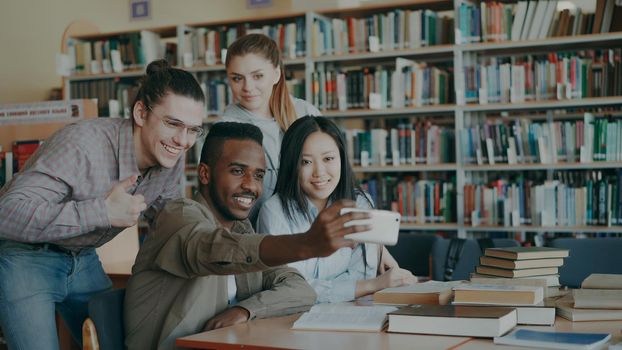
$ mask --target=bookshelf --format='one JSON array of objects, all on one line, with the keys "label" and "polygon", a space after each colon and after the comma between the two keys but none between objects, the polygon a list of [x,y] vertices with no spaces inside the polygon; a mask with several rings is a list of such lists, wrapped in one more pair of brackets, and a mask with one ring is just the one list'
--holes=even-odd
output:
[{"label": "bookshelf", "polygon": [[29,157],[34,153],[41,143],[55,132],[68,124],[83,120],[97,117],[97,102],[92,100],[72,100],[68,101],[51,101],[28,103],[4,104],[0,106],[0,188],[6,183],[8,183],[24,164]]},{"label": "bookshelf", "polygon": [[[620,8],[605,0],[603,6],[591,11],[553,1],[518,1],[490,2],[462,0],[413,0],[340,9],[330,9],[264,17],[186,24],[155,30],[161,38],[160,46],[172,48],[177,65],[195,73],[215,104],[210,105],[207,123],[215,121],[230,98],[226,85],[221,46],[211,46],[217,36],[220,43],[228,43],[244,32],[261,31],[277,39],[283,53],[290,86],[296,95],[316,104],[323,114],[354,133],[384,129],[390,139],[392,129],[396,129],[400,141],[399,130],[409,130],[405,135],[424,129],[421,139],[411,136],[423,158],[414,153],[396,163],[389,155],[393,150],[385,149],[383,162],[372,154],[378,144],[372,145],[366,167],[354,159],[354,170],[362,181],[371,179],[397,184],[402,180],[434,187],[436,182],[448,188],[449,202],[433,205],[434,209],[450,207],[452,222],[413,222],[406,219],[401,229],[412,231],[440,231],[460,237],[489,235],[498,232],[524,240],[535,234],[554,233],[622,234],[620,224],[534,226],[526,224],[492,225],[482,222],[474,226],[471,220],[472,210],[465,202],[465,186],[518,177],[546,182],[582,173],[613,179],[622,167],[622,158],[600,160],[582,159],[542,161],[538,159],[490,162],[464,158],[464,150],[473,146],[462,139],[466,131],[484,125],[512,125],[513,120],[524,120],[525,125],[538,125],[542,129],[558,124],[576,127],[590,112],[594,120],[608,120],[615,125],[622,113],[622,76],[619,47],[622,42]],[[575,85],[576,76],[559,75],[561,82],[542,80],[556,89],[536,95],[537,79],[524,83],[519,77],[535,74],[537,64],[550,69],[565,59],[595,75],[615,77],[608,92],[594,88],[589,94]],[[142,74],[142,69],[130,66],[121,72],[73,75],[65,78],[65,97],[72,96],[73,85],[83,82],[111,81],[123,86]],[[74,37],[80,42],[120,37],[129,33],[109,33]],[[451,153],[448,161],[428,160],[428,148],[442,154]],[[503,94],[492,93],[492,87],[477,85],[477,79],[493,83]],[[434,136],[437,130],[450,136],[439,147]],[[530,5],[534,6],[531,26],[515,24],[522,20],[525,24]],[[595,85],[585,72],[580,73],[578,82]],[[394,98],[395,87],[403,87],[407,98]],[[499,144],[496,150],[507,158],[507,145]],[[500,75],[481,77],[482,66],[490,71]],[[518,82],[513,91],[503,90],[509,82]],[[396,147],[403,155],[416,149],[408,149]],[[186,171],[191,184],[193,166]],[[594,30],[594,22],[601,22],[599,31]],[[621,187],[611,179],[612,190]],[[620,214],[620,205],[611,203]],[[541,16],[542,20],[533,22],[534,16]]]}]

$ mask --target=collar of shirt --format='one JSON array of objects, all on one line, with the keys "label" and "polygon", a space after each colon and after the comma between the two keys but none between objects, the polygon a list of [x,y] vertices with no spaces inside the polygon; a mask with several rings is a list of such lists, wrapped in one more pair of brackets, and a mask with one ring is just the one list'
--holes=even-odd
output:
[{"label": "collar of shirt", "polygon": [[130,118],[122,123],[119,134],[119,147],[118,151],[119,167],[119,180],[125,179],[135,174],[140,174],[135,154],[133,138],[133,121]]}]

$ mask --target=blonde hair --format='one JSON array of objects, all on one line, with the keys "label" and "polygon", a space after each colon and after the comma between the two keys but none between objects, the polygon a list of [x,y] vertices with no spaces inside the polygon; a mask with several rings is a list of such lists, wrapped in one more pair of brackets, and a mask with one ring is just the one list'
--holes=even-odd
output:
[{"label": "blonde hair", "polygon": [[225,66],[228,67],[233,57],[242,56],[252,53],[263,57],[272,63],[273,66],[279,68],[281,73],[279,81],[273,87],[269,103],[270,111],[282,130],[286,131],[289,126],[297,119],[297,115],[289,94],[285,80],[285,74],[280,51],[274,41],[268,37],[262,34],[248,34],[239,38],[228,47],[226,57]]}]

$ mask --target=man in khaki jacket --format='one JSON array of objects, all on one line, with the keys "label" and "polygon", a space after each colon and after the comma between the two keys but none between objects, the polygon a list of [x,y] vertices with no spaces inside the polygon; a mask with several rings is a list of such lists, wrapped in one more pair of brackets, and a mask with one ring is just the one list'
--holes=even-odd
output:
[{"label": "man in khaki jacket", "polygon": [[251,124],[235,123],[218,123],[213,126],[205,141],[198,170],[200,190],[193,200],[182,199],[169,202],[156,219],[152,232],[141,247],[128,284],[125,301],[125,316],[126,344],[129,349],[172,349],[176,338],[199,332],[241,323],[258,317],[262,318],[304,311],[315,302],[315,292],[295,269],[279,265],[316,256],[326,256],[344,246],[351,246],[352,242],[343,238],[345,234],[367,230],[365,226],[343,227],[346,221],[367,218],[362,212],[339,215],[341,208],[355,205],[351,202],[339,203],[323,211],[308,232],[296,235],[276,236],[255,234],[247,218],[256,200],[261,194],[266,166],[261,131]]}]

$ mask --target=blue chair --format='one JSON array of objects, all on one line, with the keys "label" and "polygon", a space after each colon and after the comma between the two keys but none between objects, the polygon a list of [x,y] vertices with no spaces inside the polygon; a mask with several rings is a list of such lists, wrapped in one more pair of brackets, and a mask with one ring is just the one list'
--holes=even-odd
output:
[{"label": "blue chair", "polygon": [[440,237],[434,234],[424,233],[411,233],[407,232],[399,234],[398,243],[394,246],[387,246],[387,249],[396,260],[401,267],[410,271],[417,276],[424,276],[431,277],[430,258],[433,246]]},{"label": "blue chair", "polygon": [[[451,247],[451,240],[445,239],[439,239],[435,244],[432,250],[432,278],[435,280],[445,281],[446,280],[468,280],[471,274],[479,263],[479,259],[482,254],[482,248],[476,239],[453,239],[462,241],[455,242],[453,247]],[[520,244],[514,239],[498,239],[489,240],[491,247],[504,247],[519,246]],[[447,265],[451,248],[461,250],[458,254],[451,253],[459,258],[454,265],[453,271],[447,271]],[[452,276],[447,276],[449,274]]]},{"label": "blue chair", "polygon": [[577,288],[581,286],[582,281],[592,273],[599,273],[622,274],[622,246],[622,238],[591,238],[587,239],[567,238],[557,238],[551,242],[551,247],[569,249],[569,257],[564,259],[564,265],[559,269],[560,275],[560,283],[568,287]]},{"label": "blue chair", "polygon": [[113,350],[125,348],[124,339],[123,305],[124,305],[125,289],[117,289],[100,293],[92,298],[89,302],[88,308],[89,312],[89,318],[84,322],[83,329],[83,349]]}]

